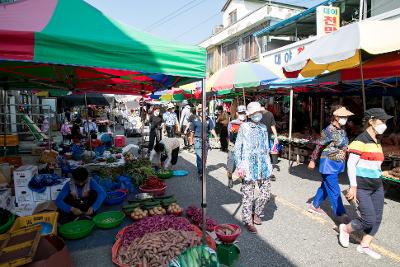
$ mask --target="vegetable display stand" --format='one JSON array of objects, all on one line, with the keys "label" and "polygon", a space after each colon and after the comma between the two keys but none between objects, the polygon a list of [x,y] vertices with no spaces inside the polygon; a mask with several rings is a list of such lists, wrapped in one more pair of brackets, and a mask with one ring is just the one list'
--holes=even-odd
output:
[{"label": "vegetable display stand", "polygon": [[18,231],[17,230],[32,226],[33,225],[40,224],[44,223],[49,224],[53,227],[50,231],[45,231],[48,232],[42,235],[50,234],[57,235],[57,226],[58,212],[44,212],[46,213],[41,213],[30,216],[18,217],[10,230],[10,232]]},{"label": "vegetable display stand", "polygon": [[234,264],[239,258],[240,254],[240,250],[238,246],[234,244],[220,244],[217,246],[217,250],[218,260],[221,264],[223,264],[227,266],[234,266]]}]

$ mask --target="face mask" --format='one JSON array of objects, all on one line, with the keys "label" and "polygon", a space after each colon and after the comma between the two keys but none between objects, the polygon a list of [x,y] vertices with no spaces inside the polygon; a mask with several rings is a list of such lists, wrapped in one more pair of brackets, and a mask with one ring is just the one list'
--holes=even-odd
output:
[{"label": "face mask", "polygon": [[239,120],[244,121],[246,120],[246,115],[242,114],[241,114],[238,116]]},{"label": "face mask", "polygon": [[155,111],[157,112],[154,112],[155,117],[156,116],[159,116],[159,112]]},{"label": "face mask", "polygon": [[261,121],[262,117],[262,114],[260,113],[255,113],[257,114],[253,114],[251,117],[251,120],[254,122],[259,123],[257,122]]},{"label": "face mask", "polygon": [[344,126],[347,122],[347,118],[339,118],[338,123],[342,126]]},{"label": "face mask", "polygon": [[386,124],[378,124],[380,125],[373,126],[373,127],[377,134],[383,134],[387,128]]}]

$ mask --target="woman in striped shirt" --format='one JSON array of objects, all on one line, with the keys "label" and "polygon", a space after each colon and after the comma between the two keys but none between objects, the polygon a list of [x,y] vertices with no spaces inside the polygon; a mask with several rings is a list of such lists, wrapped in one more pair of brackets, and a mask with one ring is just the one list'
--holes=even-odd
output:
[{"label": "woman in striped shirt", "polygon": [[364,235],[359,246],[357,246],[357,251],[366,254],[375,259],[380,259],[381,255],[372,250],[370,246],[373,237],[378,231],[382,218],[384,202],[384,195],[383,184],[381,178],[381,165],[384,159],[383,151],[380,143],[376,136],[383,134],[386,129],[386,121],[393,117],[386,114],[384,110],[379,108],[374,108],[366,111],[364,120],[367,124],[366,130],[357,137],[349,146],[349,157],[347,165],[348,169],[348,175],[350,182],[350,188],[346,196],[349,201],[352,200],[358,202],[359,217],[354,219],[348,225],[342,224],[339,227],[339,240],[341,245],[347,248],[349,245],[349,236],[352,231],[363,231]]}]

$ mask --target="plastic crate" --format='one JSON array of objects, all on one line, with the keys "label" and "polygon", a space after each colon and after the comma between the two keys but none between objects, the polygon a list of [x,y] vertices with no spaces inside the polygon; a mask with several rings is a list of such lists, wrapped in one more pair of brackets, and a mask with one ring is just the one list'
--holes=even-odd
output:
[{"label": "plastic crate", "polygon": [[21,229],[23,229],[39,223],[42,222],[48,223],[52,225],[52,230],[49,234],[57,235],[57,228],[58,212],[44,212],[46,213],[41,213],[29,216],[20,217],[16,219],[10,231],[12,233]]},{"label": "plastic crate", "polygon": [[31,227],[19,230],[12,233],[10,232],[6,234],[0,235],[0,267],[14,267],[24,265],[32,262],[37,250],[41,235],[41,225],[36,225]]}]

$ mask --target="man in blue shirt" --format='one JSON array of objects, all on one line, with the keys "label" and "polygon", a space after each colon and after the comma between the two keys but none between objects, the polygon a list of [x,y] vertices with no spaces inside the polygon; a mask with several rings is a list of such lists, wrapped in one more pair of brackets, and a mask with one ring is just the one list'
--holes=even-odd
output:
[{"label": "man in blue shirt", "polygon": [[[199,104],[196,109],[197,110],[196,115],[190,125],[190,130],[194,135],[194,145],[196,154],[196,158],[197,168],[199,179],[202,179],[202,175],[203,171],[202,166],[202,124],[203,126],[202,117],[202,106],[203,105]],[[215,130],[215,125],[211,119],[207,115],[206,118],[206,158],[208,153],[209,145],[209,136],[211,132],[216,142],[219,142]]]},{"label": "man in blue shirt", "polygon": [[60,218],[59,220],[61,224],[71,221],[80,216],[93,216],[94,214],[101,206],[106,197],[106,192],[98,185],[96,181],[88,177],[89,174],[86,168],[81,167],[74,170],[72,174],[72,179],[67,183],[64,186],[56,200],[56,204],[60,212]]},{"label": "man in blue shirt", "polygon": [[170,102],[167,106],[167,112],[164,113],[163,116],[164,123],[166,132],[167,132],[167,136],[170,138],[174,138],[175,136],[176,131],[179,132],[179,130],[180,132],[178,119],[176,114],[174,111],[175,106],[171,103]]}]

